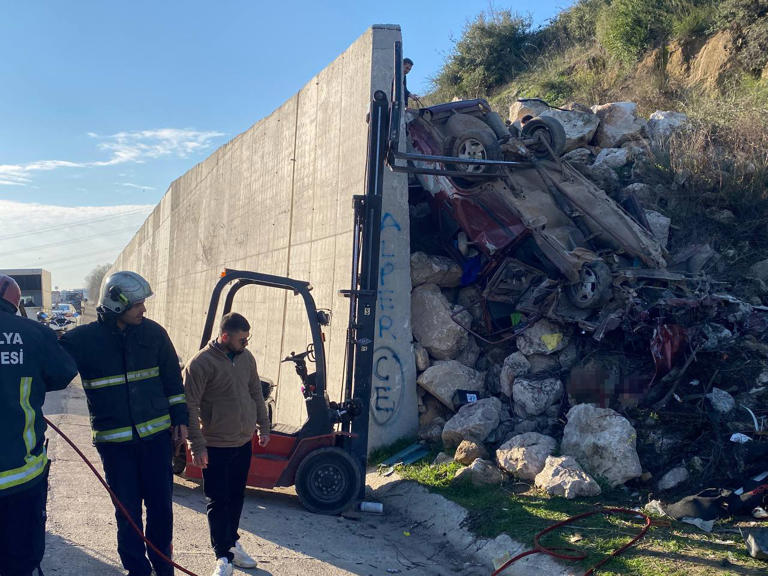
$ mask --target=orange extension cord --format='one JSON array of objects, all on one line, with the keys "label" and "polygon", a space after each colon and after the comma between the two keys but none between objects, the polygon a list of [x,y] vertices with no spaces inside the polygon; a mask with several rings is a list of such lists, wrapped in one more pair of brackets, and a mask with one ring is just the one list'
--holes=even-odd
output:
[{"label": "orange extension cord", "polygon": [[79,448],[74,444],[70,438],[48,419],[44,416],[43,418],[47,424],[65,440],[81,458],[86,464],[108,492],[115,504],[136,532],[149,547],[162,559],[189,576],[198,576],[198,575],[174,562],[173,560],[165,555],[149,540],[145,536],[142,531],[131,517],[128,511],[120,501],[101,475],[94,466]]},{"label": "orange extension cord", "polygon": [[[583,518],[598,514],[623,514],[635,517],[640,516],[644,518],[645,523],[642,529],[634,538],[590,568],[583,576],[592,576],[596,570],[614,557],[620,554],[633,545],[645,535],[652,522],[649,516],[641,512],[624,508],[607,507],[577,515],[555,524],[538,533],[534,538],[534,548],[519,554],[506,562],[492,573],[491,576],[497,576],[513,563],[526,556],[539,553],[546,554],[559,559],[574,561],[586,559],[587,554],[576,549],[567,547],[547,548],[540,543],[540,539],[545,535],[563,526],[574,522]],[[572,554],[566,554],[562,552],[572,552]]]}]

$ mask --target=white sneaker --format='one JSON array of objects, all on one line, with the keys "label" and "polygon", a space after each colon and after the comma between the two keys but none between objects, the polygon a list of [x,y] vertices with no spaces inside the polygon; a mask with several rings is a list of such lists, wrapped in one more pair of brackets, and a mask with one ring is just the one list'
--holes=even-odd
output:
[{"label": "white sneaker", "polygon": [[211,576],[232,576],[234,568],[233,566],[226,557],[222,557],[217,559],[216,567]]},{"label": "white sneaker", "polygon": [[243,568],[255,568],[257,565],[257,561],[253,558],[244,550],[239,541],[236,541],[235,546],[230,549],[234,556],[233,561],[234,565]]}]

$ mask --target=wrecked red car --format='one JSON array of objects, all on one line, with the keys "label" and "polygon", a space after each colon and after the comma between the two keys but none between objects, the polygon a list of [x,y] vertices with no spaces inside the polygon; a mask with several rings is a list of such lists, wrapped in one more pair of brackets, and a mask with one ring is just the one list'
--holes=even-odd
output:
[{"label": "wrecked red car", "polygon": [[463,265],[466,283],[481,282],[484,304],[489,304],[490,331],[505,330],[504,319],[513,310],[577,321],[587,330],[596,330],[607,303],[616,298],[616,288],[623,280],[650,277],[667,281],[685,279],[677,274],[659,274],[666,266],[666,253],[638,215],[634,216],[560,157],[565,143],[565,133],[555,118],[532,118],[520,128],[506,125],[483,99],[448,103],[406,112],[408,155],[418,185],[427,193],[437,231],[445,249]]}]

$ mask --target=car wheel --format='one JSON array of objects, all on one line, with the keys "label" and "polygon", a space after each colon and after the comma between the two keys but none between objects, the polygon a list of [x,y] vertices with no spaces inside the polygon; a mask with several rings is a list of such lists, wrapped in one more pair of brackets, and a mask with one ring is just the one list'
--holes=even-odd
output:
[{"label": "car wheel", "polygon": [[578,308],[583,309],[597,308],[603,305],[612,296],[612,273],[607,264],[601,260],[585,263],[580,270],[580,281],[566,286],[566,295],[571,303]]},{"label": "car wheel", "polygon": [[[466,114],[456,114],[449,118],[445,125],[445,130],[448,136],[445,142],[444,155],[465,159],[490,160],[499,160],[502,156],[500,147],[495,133],[486,123],[479,119]],[[459,178],[457,184],[464,185],[468,182],[474,183],[485,179],[488,173],[492,171],[492,167],[483,165],[461,164],[448,164],[446,169],[459,171],[467,175]]]},{"label": "car wheel", "polygon": [[180,453],[175,453],[172,459],[172,466],[173,474],[181,476],[185,470],[187,462],[186,459],[186,450],[181,450]]},{"label": "car wheel", "polygon": [[325,447],[312,452],[304,458],[297,469],[295,487],[299,499],[304,507],[311,512],[315,513],[331,515],[337,514],[343,511],[357,495],[360,487],[360,475],[358,465],[346,451],[336,447]]},{"label": "car wheel", "polygon": [[[557,120],[547,116],[533,118],[524,124],[521,131],[521,137],[524,139],[537,139],[543,137],[551,149],[554,153],[556,157],[560,157],[565,149],[566,141],[566,136],[565,131],[561,123]],[[550,152],[547,146],[540,142],[526,146],[538,157],[543,158],[549,156]]]}]

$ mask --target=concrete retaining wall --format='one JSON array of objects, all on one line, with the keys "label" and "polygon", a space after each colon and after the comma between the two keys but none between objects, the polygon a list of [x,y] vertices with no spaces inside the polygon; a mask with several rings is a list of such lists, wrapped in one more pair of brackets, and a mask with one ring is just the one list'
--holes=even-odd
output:
[{"label": "concrete retaining wall", "polygon": [[[374,90],[391,91],[394,41],[401,39],[398,26],[374,26],[286,103],[177,179],[117,260],[113,269],[134,270],[148,278],[157,296],[148,301],[148,316],[166,326],[183,360],[189,358],[198,348],[211,291],[223,267],[251,270],[311,281],[317,306],[332,309],[333,321],[326,333],[330,398],[339,399],[342,385],[348,301],[337,292],[349,288],[352,262],[353,195],[365,193],[367,128],[366,117]],[[371,449],[416,431],[418,420],[410,323],[410,284],[407,185],[405,175],[385,174],[381,244],[381,263],[371,421]],[[253,325],[251,346],[263,375],[278,380],[276,421],[299,425],[306,416],[293,365],[279,363],[290,351],[302,351],[311,340],[301,300],[279,290],[248,287],[239,293],[233,309],[244,314]]]}]

